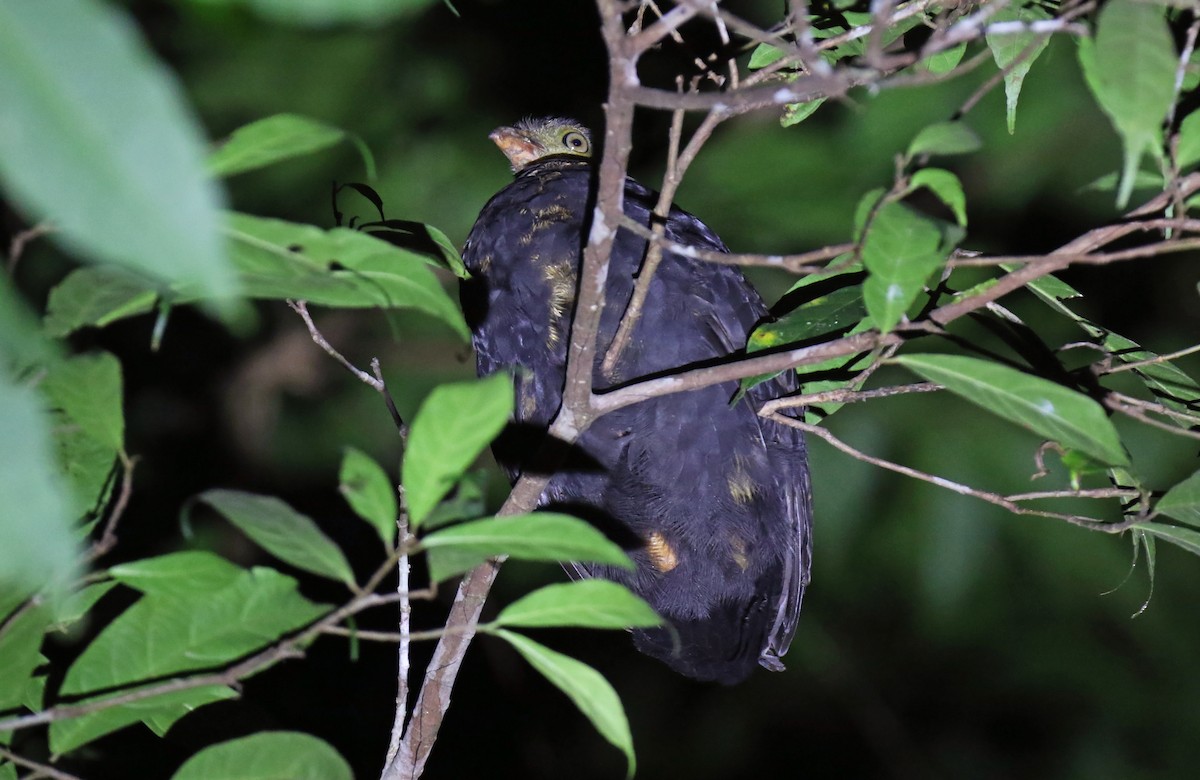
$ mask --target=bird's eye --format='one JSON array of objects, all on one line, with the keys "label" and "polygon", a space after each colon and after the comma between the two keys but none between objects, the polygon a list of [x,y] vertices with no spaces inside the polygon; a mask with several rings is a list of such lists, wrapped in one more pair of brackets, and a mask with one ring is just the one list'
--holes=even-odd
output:
[{"label": "bird's eye", "polygon": [[563,137],[563,142],[565,146],[575,153],[586,154],[589,150],[589,144],[587,138],[581,133],[577,131],[569,131]]}]

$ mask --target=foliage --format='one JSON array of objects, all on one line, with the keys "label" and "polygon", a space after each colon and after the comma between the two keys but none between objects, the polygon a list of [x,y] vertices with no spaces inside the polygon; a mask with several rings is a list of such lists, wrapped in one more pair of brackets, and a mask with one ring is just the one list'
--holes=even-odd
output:
[{"label": "foliage", "polygon": [[[346,434],[336,485],[376,551],[368,560],[355,554],[329,516],[299,511],[282,498],[211,483],[195,491],[183,527],[207,522],[207,506],[277,561],[272,566],[243,566],[202,547],[105,564],[131,499],[139,441],[127,388],[128,358],[94,347],[96,331],[155,318],[153,344],[168,350],[179,307],[196,306],[242,339],[255,330],[263,311],[295,298],[323,307],[423,317],[428,329],[461,350],[470,331],[445,284],[462,269],[452,242],[434,226],[405,222],[399,236],[226,209],[233,188],[350,146],[372,173],[376,162],[356,134],[288,108],[241,126],[206,152],[192,96],[151,52],[123,9],[97,0],[44,0],[0,5],[0,141],[0,192],[62,255],[44,303],[11,272],[0,281],[0,651],[0,775],[15,776],[23,735],[44,728],[46,752],[56,760],[139,722],[161,737],[188,713],[239,695],[240,683],[341,633],[357,642],[357,615],[419,597],[491,558],[631,565],[623,551],[581,519],[533,511],[538,491],[490,512],[472,465],[506,423],[515,399],[507,377],[445,383],[427,392],[409,377],[388,387],[413,408],[401,467],[381,465],[353,433]],[[748,336],[747,357],[736,368],[745,390],[780,371],[798,371],[800,395],[760,411],[779,418],[788,405],[806,410],[790,420],[858,458],[1024,514],[1038,514],[1107,533],[1128,532],[1154,580],[1156,539],[1200,555],[1200,473],[1147,456],[1146,436],[1197,438],[1200,388],[1185,369],[1192,345],[1161,355],[1101,324],[1073,283],[1094,266],[1143,261],[1195,249],[1191,168],[1200,160],[1200,123],[1180,85],[1195,89],[1195,15],[1150,3],[1112,0],[1098,12],[1077,4],[960,7],[911,2],[872,10],[817,8],[803,24],[762,35],[738,60],[747,77],[726,102],[698,103],[708,117],[693,138],[698,151],[716,127],[743,112],[774,108],[787,133],[812,132],[845,96],[869,103],[967,80],[980,61],[1005,91],[1002,116],[986,128],[965,103],[948,119],[927,107],[888,147],[893,173],[841,187],[839,250],[801,256],[755,255],[744,262],[803,272],[768,321]],[[1165,194],[1115,224],[1087,229],[1054,253],[1002,246],[1003,256],[978,250],[971,162],[987,146],[1034,123],[1017,109],[1040,76],[1033,66],[1066,35],[1076,38],[1080,76],[1122,143],[1124,158],[1105,161],[1120,209],[1146,181]],[[864,453],[835,436],[835,425],[882,396],[941,390],[973,403],[972,427],[1012,423],[1031,434],[1002,455],[1013,463],[1030,455],[1058,484],[1036,493],[975,487]],[[546,586],[515,599],[477,630],[502,639],[574,703],[635,771],[632,731],[614,687],[595,668],[512,630],[568,626],[605,629],[655,625],[657,615],[615,583],[586,581]],[[272,730],[204,747],[180,766],[174,777],[350,777],[347,763],[326,741],[301,733]],[[207,14],[249,14],[302,27],[412,20],[430,1],[193,2]],[[48,636],[85,636],[83,649],[61,664]],[[732,165],[705,170],[701,161],[692,172],[700,182],[731,175]],[[437,637],[401,623],[403,668],[410,640]],[[668,173],[682,178],[695,155],[690,142]],[[10,248],[10,270],[30,263],[23,240]],[[696,81],[689,92],[661,98],[713,98]],[[324,580],[315,601],[297,578]],[[910,398],[934,419],[937,400]],[[382,587],[400,566],[400,594]],[[812,79],[827,78],[822,94],[803,92]],[[429,581],[409,586],[410,561]],[[768,175],[750,175],[739,186],[763,187]],[[720,138],[706,152],[721,160]]]}]

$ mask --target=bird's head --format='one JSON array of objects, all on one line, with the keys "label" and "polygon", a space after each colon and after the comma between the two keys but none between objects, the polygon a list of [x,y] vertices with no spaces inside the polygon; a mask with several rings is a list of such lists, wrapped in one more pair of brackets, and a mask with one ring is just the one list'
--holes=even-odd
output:
[{"label": "bird's head", "polygon": [[502,126],[493,131],[489,136],[507,157],[514,173],[519,172],[535,162],[551,156],[569,156],[584,159],[592,157],[590,130],[572,119],[551,118],[524,119],[512,126]]}]

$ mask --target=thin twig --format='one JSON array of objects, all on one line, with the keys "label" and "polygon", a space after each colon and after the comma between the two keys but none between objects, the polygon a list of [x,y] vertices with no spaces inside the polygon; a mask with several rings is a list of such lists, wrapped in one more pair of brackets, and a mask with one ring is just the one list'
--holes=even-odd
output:
[{"label": "thin twig", "polygon": [[0,758],[12,764],[33,770],[33,774],[27,776],[26,780],[36,777],[43,777],[52,780],[82,780],[78,777],[62,771],[48,765],[30,760],[10,751],[4,747],[0,745]]},{"label": "thin twig", "polygon": [[116,528],[126,509],[132,493],[133,472],[138,460],[137,456],[131,457],[122,452],[118,456],[122,470],[121,484],[116,500],[113,504],[101,535],[92,545],[85,557],[86,562],[91,563],[111,551],[117,542]]},{"label": "thin twig", "polygon": [[1148,366],[1166,363],[1188,355],[1200,352],[1200,343],[1177,351],[1141,360],[1115,365],[1105,370],[1104,374],[1109,375],[1127,371],[1137,370]]},{"label": "thin twig", "polygon": [[678,243],[663,236],[657,236],[653,230],[626,216],[622,224],[625,229],[647,240],[661,244],[663,250],[680,256],[718,264],[775,268],[779,268],[798,274],[808,274],[822,272],[832,273],[844,269],[822,265],[822,263],[852,251],[856,245],[852,243],[835,244],[798,254],[768,255],[749,253],[727,253]]},{"label": "thin twig", "polygon": [[11,276],[15,273],[16,268],[28,245],[35,240],[52,232],[55,228],[51,222],[47,221],[33,226],[16,234],[12,239],[9,245],[8,257],[6,265],[6,272]]},{"label": "thin twig", "polygon": [[404,490],[401,486],[398,491],[400,506],[397,522],[399,542],[398,547],[401,552],[398,563],[398,574],[397,593],[400,597],[399,608],[398,659],[398,678],[395,715],[385,765],[390,765],[398,753],[408,715],[408,699],[410,666],[411,618],[411,601],[409,595],[410,565],[408,551],[416,539],[410,534],[407,510],[404,505]]},{"label": "thin twig", "polygon": [[[1121,521],[1111,523],[1084,516],[1022,507],[1011,497],[977,489],[961,483],[867,454],[837,437],[827,429],[784,415],[773,413],[764,415],[767,419],[799,429],[822,439],[849,456],[866,463],[941,487],[959,494],[979,499],[1001,507],[1014,514],[1042,517],[1059,520],[1091,530],[1118,533],[1137,523],[1145,521],[1150,516],[1144,513],[1128,517]],[[1063,491],[1064,495],[1055,497],[1067,497],[1067,492],[1073,497],[1087,498],[1086,491]]]}]

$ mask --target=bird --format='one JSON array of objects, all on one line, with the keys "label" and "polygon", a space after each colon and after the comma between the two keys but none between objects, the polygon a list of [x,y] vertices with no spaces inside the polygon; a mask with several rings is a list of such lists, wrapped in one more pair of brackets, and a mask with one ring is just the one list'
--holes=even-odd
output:
[{"label": "bird", "polygon": [[[804,435],[795,428],[759,417],[755,408],[768,399],[796,392],[795,371],[757,385],[739,400],[737,381],[650,398],[601,416],[569,447],[541,446],[562,401],[571,324],[596,179],[590,131],[577,121],[549,116],[497,128],[489,136],[507,157],[515,177],[483,206],[461,253],[471,278],[461,284],[460,298],[469,323],[480,377],[504,370],[513,374],[516,403],[511,426],[492,446],[495,457],[513,482],[525,471],[551,474],[539,506],[568,512],[591,522],[624,547],[637,567],[632,571],[598,564],[571,563],[573,576],[606,578],[625,585],[652,605],[665,622],[661,627],[632,630],[635,647],[689,678],[733,684],[746,680],[757,666],[779,672],[794,635],[811,565],[811,489]],[[609,373],[600,366],[629,301],[648,241],[623,227],[614,239],[597,344],[592,389],[600,392],[641,378],[729,359],[743,353],[749,333],[769,315],[762,299],[735,265],[704,262],[665,249],[631,338]],[[676,244],[724,253],[729,251],[716,233],[692,214],[673,206],[665,220],[665,237]],[[628,177],[624,185],[625,215],[647,227],[659,195]]]}]

